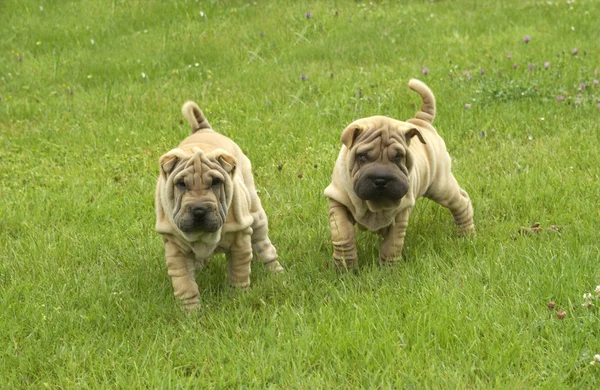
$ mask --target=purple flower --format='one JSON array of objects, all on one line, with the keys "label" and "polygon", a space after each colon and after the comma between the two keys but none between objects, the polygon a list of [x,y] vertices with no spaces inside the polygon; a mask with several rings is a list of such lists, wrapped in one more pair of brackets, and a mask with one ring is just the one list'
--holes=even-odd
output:
[{"label": "purple flower", "polygon": [[545,69],[549,69],[550,65],[550,61],[549,63],[548,61],[544,63],[544,65]]},{"label": "purple flower", "polygon": [[464,106],[465,109],[470,109],[471,107],[472,106],[468,103],[467,102]]},{"label": "purple flower", "polygon": [[312,15],[310,12],[307,12],[305,15],[306,18],[309,19],[313,16]]},{"label": "purple flower", "polygon": [[580,89],[585,89],[586,86],[585,83],[581,83],[580,85]]},{"label": "purple flower", "polygon": [[429,68],[425,67],[423,67],[422,70],[422,74],[425,75],[429,74]]},{"label": "purple flower", "polygon": [[533,64],[529,64],[528,67],[528,68],[530,71],[533,70]]},{"label": "purple flower", "polygon": [[529,43],[530,39],[530,36],[529,35],[525,35],[523,39],[526,44]]},{"label": "purple flower", "polygon": [[509,52],[507,55],[507,59],[512,59],[512,56]]},{"label": "purple flower", "polygon": [[557,97],[557,101],[561,102],[562,100],[563,102],[564,98],[562,95],[558,95]]},{"label": "purple flower", "polygon": [[301,80],[304,81],[306,81],[307,77],[305,74],[302,74],[301,76]]},{"label": "purple flower", "polygon": [[485,73],[483,68],[480,69],[480,74],[483,75],[485,74],[483,73]]},{"label": "purple flower", "polygon": [[594,79],[593,82],[594,86],[597,86],[599,83],[598,79]]},{"label": "purple flower", "polygon": [[578,49],[576,48],[574,48],[572,53],[573,55],[577,55],[578,53]]},{"label": "purple flower", "polygon": [[517,64],[515,62],[513,65],[513,69],[516,69],[517,68]]}]

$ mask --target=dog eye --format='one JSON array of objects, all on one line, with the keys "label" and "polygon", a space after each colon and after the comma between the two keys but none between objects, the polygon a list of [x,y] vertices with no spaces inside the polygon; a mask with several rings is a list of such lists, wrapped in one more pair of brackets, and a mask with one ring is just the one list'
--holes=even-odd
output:
[{"label": "dog eye", "polygon": [[222,182],[222,180],[218,178],[213,178],[212,182],[212,186],[214,187],[220,185]]},{"label": "dog eye", "polygon": [[399,153],[394,157],[394,161],[398,163],[399,161],[400,163],[403,158],[404,157],[403,154]]},{"label": "dog eye", "polygon": [[357,154],[356,157],[357,158],[359,162],[365,162],[369,161],[368,156],[366,153],[359,153],[361,154]]},{"label": "dog eye", "polygon": [[182,181],[184,180],[180,181],[175,184],[177,188],[181,190],[185,190],[187,187],[184,181]]}]

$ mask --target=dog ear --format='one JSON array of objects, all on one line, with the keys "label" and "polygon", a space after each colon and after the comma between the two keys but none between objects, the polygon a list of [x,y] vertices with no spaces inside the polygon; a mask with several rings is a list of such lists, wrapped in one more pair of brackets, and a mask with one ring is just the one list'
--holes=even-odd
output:
[{"label": "dog ear", "polygon": [[181,159],[185,157],[185,154],[181,150],[177,149],[173,149],[159,158],[159,163],[161,174],[165,179],[170,174]]},{"label": "dog ear", "polygon": [[426,144],[426,143],[420,131],[416,128],[412,128],[407,131],[404,134],[407,146],[410,145],[411,139],[415,136],[417,136],[422,144]]},{"label": "dog ear", "polygon": [[351,124],[342,132],[341,141],[348,149],[352,149],[351,148],[359,134],[365,130],[364,126],[356,124]]},{"label": "dog ear", "polygon": [[223,150],[219,150],[215,156],[216,160],[226,172],[232,176],[235,174],[235,170],[237,166],[237,158]]},{"label": "dog ear", "polygon": [[183,116],[187,119],[191,127],[193,134],[199,130],[204,129],[211,129],[211,125],[209,123],[201,110],[195,102],[191,101],[187,101],[182,108],[182,112]]}]

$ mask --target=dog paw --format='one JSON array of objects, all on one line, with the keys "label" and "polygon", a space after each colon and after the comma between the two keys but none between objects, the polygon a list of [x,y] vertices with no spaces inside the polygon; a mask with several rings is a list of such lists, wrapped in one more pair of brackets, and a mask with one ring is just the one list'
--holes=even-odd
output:
[{"label": "dog paw", "polygon": [[235,289],[240,290],[248,290],[250,286],[250,282],[249,277],[247,280],[243,281],[230,281],[229,286]]},{"label": "dog paw", "polygon": [[273,260],[269,262],[264,264],[265,268],[269,271],[273,273],[280,273],[284,271],[284,269],[281,265],[277,260]]},{"label": "dog paw", "polygon": [[333,268],[337,270],[338,271],[350,271],[356,269],[358,265],[358,263],[356,259],[351,260],[345,259],[335,259],[334,257],[333,264]]},{"label": "dog paw", "polygon": [[182,309],[186,312],[190,313],[198,310],[200,306],[199,304],[199,300],[196,296],[195,298],[181,300],[182,305]]},{"label": "dog paw", "polygon": [[380,259],[379,262],[380,266],[383,267],[391,267],[395,266],[396,262],[395,259],[391,258],[388,258],[384,259]]},{"label": "dog paw", "polygon": [[461,237],[470,236],[475,235],[476,232],[473,224],[472,224],[468,226],[459,227],[458,232],[458,236]]}]

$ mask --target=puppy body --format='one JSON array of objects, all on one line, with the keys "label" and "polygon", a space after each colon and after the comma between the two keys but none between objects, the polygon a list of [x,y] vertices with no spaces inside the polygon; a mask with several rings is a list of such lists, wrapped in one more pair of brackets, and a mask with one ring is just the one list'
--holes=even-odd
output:
[{"label": "puppy body", "polygon": [[357,259],[355,240],[354,223],[365,229],[381,234],[384,238],[380,253],[380,263],[388,264],[401,254],[409,215],[418,197],[427,197],[450,209],[458,226],[460,236],[474,231],[472,206],[468,194],[460,188],[451,171],[451,161],[443,141],[431,123],[435,116],[435,99],[429,88],[418,80],[411,80],[409,86],[423,97],[423,105],[415,117],[404,122],[382,116],[377,116],[360,119],[350,124],[342,133],[342,146],[335,165],[331,184],[325,189],[325,195],[329,198],[330,226],[334,247],[334,263],[340,267],[351,267],[356,265]]},{"label": "puppy body", "polygon": [[226,252],[229,284],[239,287],[247,287],[250,282],[250,264],[255,250],[268,269],[274,272],[282,271],[276,251],[268,237],[268,221],[256,192],[249,160],[232,140],[214,131],[196,104],[188,101],[182,109],[191,126],[194,133],[182,141],[179,146],[160,157],[160,175],[157,182],[155,201],[156,205],[156,230],[163,236],[168,273],[171,277],[175,296],[179,297],[186,308],[191,309],[198,305],[199,290],[194,278],[196,269],[202,268],[214,253]]}]

